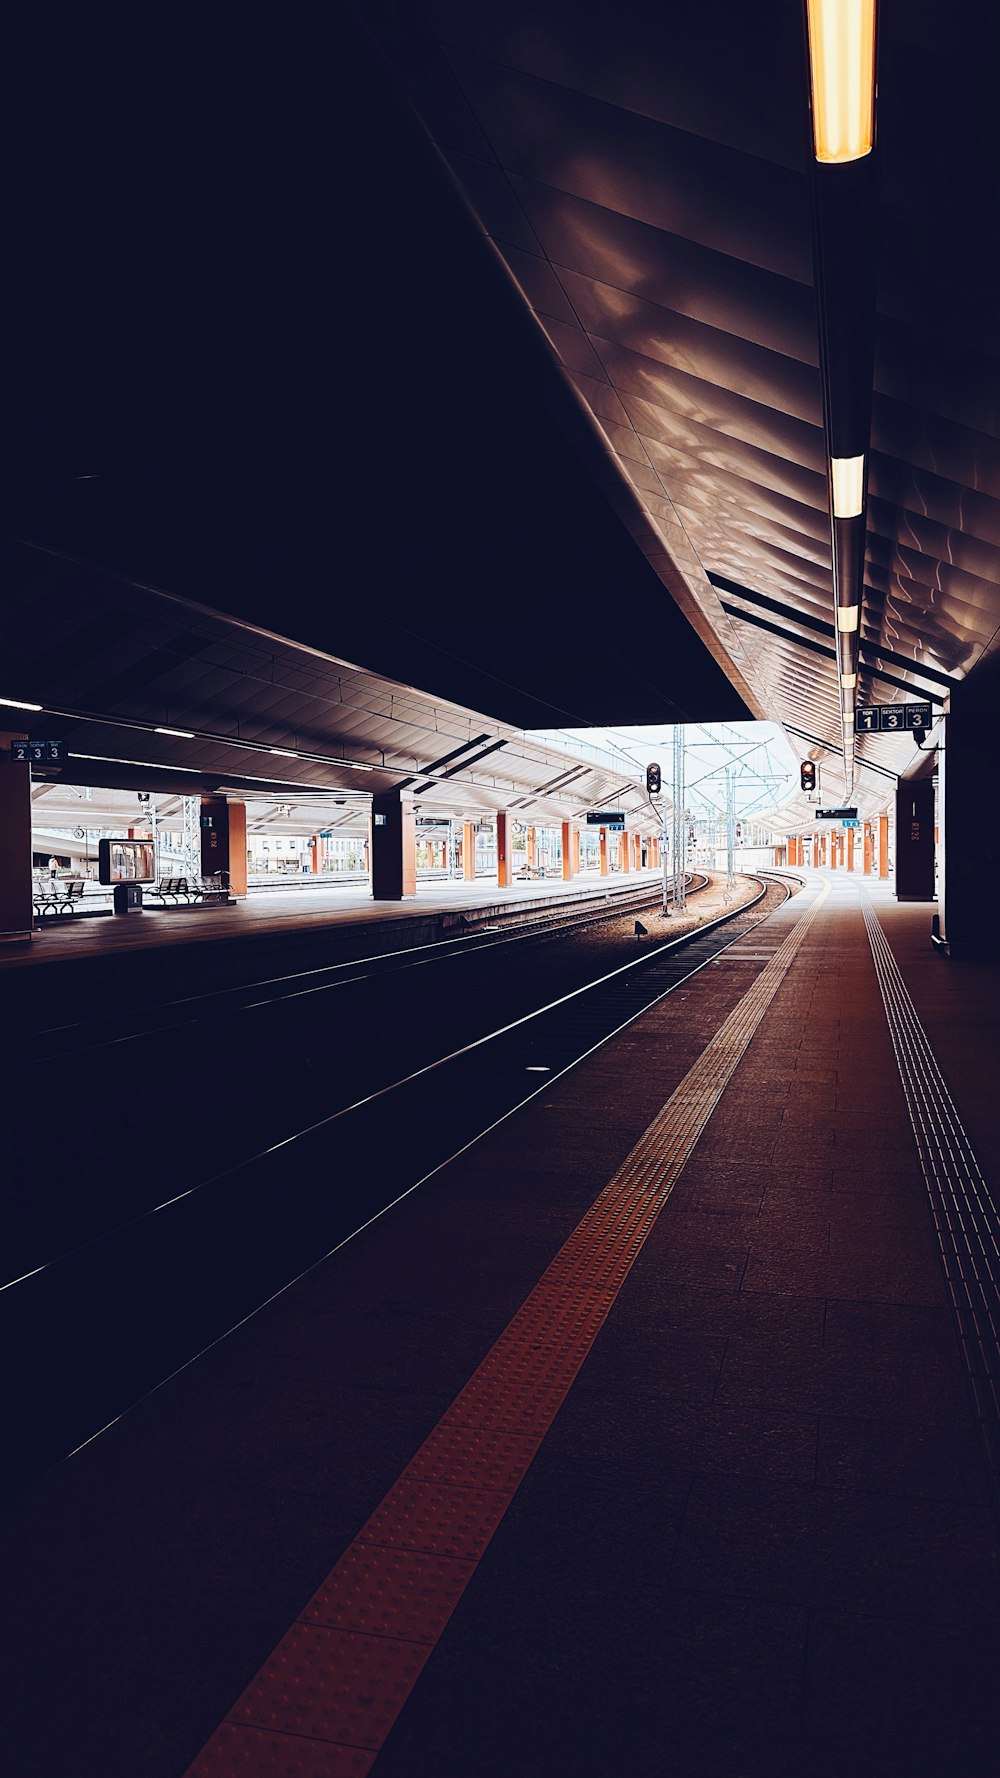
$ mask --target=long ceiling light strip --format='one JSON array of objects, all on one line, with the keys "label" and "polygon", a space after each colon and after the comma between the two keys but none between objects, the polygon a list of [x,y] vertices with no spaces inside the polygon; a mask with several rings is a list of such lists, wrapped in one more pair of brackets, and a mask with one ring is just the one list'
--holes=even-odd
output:
[{"label": "long ceiling light strip", "polygon": [[[0,697],[0,704],[37,713],[44,713],[64,720],[126,729],[134,732],[194,740],[250,752],[293,758],[303,764],[317,764],[368,773],[383,773],[391,777],[412,777],[412,768],[355,761],[319,753],[274,748],[263,742],[225,736],[209,731],[186,731],[112,715],[61,708]],[[420,768],[418,775],[453,788],[455,774],[509,743],[502,739],[488,749],[448,771],[432,774]],[[178,766],[162,762],[162,770],[198,772],[198,766]],[[640,785],[620,786],[620,794],[641,795]],[[74,757],[95,759],[107,757],[80,753],[74,750]],[[310,794],[319,787],[306,785],[300,787]],[[154,763],[128,760],[120,763],[150,765]],[[537,790],[531,793],[534,798],[541,794]]]},{"label": "long ceiling light strip", "polygon": [[830,458],[833,516],[838,519],[849,519],[860,517],[864,506],[865,484],[865,454],[849,458]]},{"label": "long ceiling light strip", "polygon": [[874,130],[875,0],[807,0],[814,149],[818,161],[837,164],[862,158],[873,150]]},{"label": "long ceiling light strip", "polygon": [[867,482],[874,339],[874,226],[876,191],[875,118],[876,0],[805,0],[814,159],[812,180],[820,354],[828,463],[837,661],[847,795],[851,792],[855,770],[854,712],[859,670],[860,613],[864,582]]}]

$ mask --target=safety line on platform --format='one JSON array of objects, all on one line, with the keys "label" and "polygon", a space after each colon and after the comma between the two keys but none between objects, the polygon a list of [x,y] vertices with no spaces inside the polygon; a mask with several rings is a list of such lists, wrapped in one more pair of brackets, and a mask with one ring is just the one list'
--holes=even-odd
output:
[{"label": "safety line on platform", "polygon": [[908,1112],[931,1207],[937,1241],[995,1501],[1000,1507],[1000,1217],[989,1187],[870,899],[862,894],[862,909]]},{"label": "safety line on platform", "polygon": [[826,883],[614,1174],[435,1428],[188,1769],[187,1778],[260,1778],[265,1774],[362,1778],[370,1769],[565,1400],[665,1203],[831,889]]}]

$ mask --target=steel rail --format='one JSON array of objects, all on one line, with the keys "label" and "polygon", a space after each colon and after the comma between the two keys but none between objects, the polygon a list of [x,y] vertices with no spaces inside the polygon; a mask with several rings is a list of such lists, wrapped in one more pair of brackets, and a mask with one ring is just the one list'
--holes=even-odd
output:
[{"label": "steel rail", "polygon": [[[521,921],[507,930],[472,931],[422,944],[265,978],[152,1004],[140,1016],[115,1012],[38,1030],[31,1038],[33,1055],[53,1059],[110,1048],[235,1013],[284,1004],[313,994],[460,957],[476,956],[516,942],[553,937],[629,915],[638,909],[658,905],[662,894],[660,886],[620,896],[613,906],[566,911],[564,916]],[[709,879],[689,878],[689,892],[695,894],[708,887]],[[115,1034],[101,1035],[103,1026],[127,1026]],[[257,999],[245,998],[270,988],[280,990]],[[173,1010],[185,1016],[163,1018]],[[78,1041],[58,1042],[76,1036]]]}]

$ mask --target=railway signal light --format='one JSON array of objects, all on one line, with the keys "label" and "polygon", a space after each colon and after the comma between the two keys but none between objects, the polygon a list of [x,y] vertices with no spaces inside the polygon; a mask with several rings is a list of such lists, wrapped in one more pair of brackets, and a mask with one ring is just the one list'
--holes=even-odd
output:
[{"label": "railway signal light", "polygon": [[800,787],[803,792],[815,792],[818,787],[818,776],[816,764],[809,759],[800,763]]},{"label": "railway signal light", "polygon": [[646,788],[648,796],[660,795],[661,789],[661,769],[659,763],[651,763],[647,766],[646,775]]}]

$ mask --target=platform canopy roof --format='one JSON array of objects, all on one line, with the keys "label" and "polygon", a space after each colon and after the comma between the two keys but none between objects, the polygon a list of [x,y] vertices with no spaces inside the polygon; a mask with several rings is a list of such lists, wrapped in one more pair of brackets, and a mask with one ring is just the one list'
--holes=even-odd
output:
[{"label": "platform canopy roof", "polygon": [[[824,781],[834,800],[845,788],[832,582],[831,537],[814,269],[807,37],[801,0],[714,0],[702,6],[568,6],[559,0],[423,0],[390,8],[363,0],[362,10],[509,279],[519,292],[590,429],[594,473],[661,580],[755,713],[783,722],[799,751],[824,762]],[[942,699],[996,645],[1000,613],[1000,445],[998,163],[983,9],[972,0],[880,4],[878,9],[877,202],[868,223],[876,253],[872,395],[857,704]],[[861,738],[857,792],[865,806],[884,799],[887,776],[914,763],[912,738]]]},{"label": "platform canopy roof", "polygon": [[[84,19],[22,61],[11,103],[30,151],[14,190],[13,368],[2,489],[7,532],[295,645],[332,672],[351,662],[386,701],[451,709],[446,745],[418,754],[425,767],[471,733],[523,730],[772,718],[820,765],[829,801],[848,795],[814,253],[815,189],[802,0],[712,0],[700,6],[578,0],[364,0],[281,23],[245,14],[237,47],[223,21],[202,20],[196,57],[176,13],[107,39]],[[994,66],[977,0],[878,0],[877,192],[859,253],[875,253],[868,380],[859,397],[871,407],[855,688],[857,704],[943,699],[995,647],[1000,621],[1000,403]],[[920,757],[907,737],[860,737],[852,799],[872,812]],[[133,659],[130,679],[108,671],[103,709],[183,705],[191,685]],[[82,569],[50,635],[45,604],[34,604],[32,649],[67,647],[73,600],[99,633],[103,606]],[[33,579],[18,541],[0,592],[0,618],[29,666],[22,617]],[[326,701],[324,746],[382,748],[390,739]],[[311,713],[260,691],[248,716],[266,733],[310,731]],[[187,672],[200,677],[203,727],[235,719],[235,693],[211,708],[200,633]],[[187,764],[204,778],[232,775],[232,757],[198,741]],[[134,612],[130,631],[97,647],[129,651],[146,616]]]},{"label": "platform canopy roof", "polygon": [[0,696],[41,705],[38,711],[0,703],[0,728],[67,744],[67,763],[32,768],[39,784],[146,788],[170,795],[220,792],[328,809],[328,826],[366,822],[370,797],[399,789],[412,798],[419,812],[471,818],[503,809],[528,822],[549,823],[582,818],[589,809],[625,810],[633,826],[655,830],[659,819],[646,797],[642,771],[626,753],[578,739],[535,736],[174,595],[35,545],[9,548],[3,672]]}]

